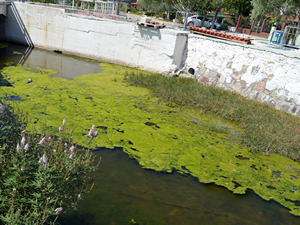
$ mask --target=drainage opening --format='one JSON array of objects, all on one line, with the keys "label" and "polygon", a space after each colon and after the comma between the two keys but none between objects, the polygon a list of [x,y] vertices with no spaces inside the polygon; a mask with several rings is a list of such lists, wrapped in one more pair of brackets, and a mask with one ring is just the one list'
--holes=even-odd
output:
[{"label": "drainage opening", "polygon": [[195,74],[195,70],[193,68],[189,68],[188,70],[188,74],[193,75]]}]

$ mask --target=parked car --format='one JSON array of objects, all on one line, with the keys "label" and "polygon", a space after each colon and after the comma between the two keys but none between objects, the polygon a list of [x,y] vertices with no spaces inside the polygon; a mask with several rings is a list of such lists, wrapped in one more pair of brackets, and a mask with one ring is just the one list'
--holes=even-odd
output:
[{"label": "parked car", "polygon": [[[195,26],[193,27],[201,26],[201,22],[203,18],[202,16],[194,15],[195,16],[188,17],[188,21],[187,22],[188,26]],[[205,19],[203,26],[209,28],[211,28],[212,22],[210,19],[206,18]],[[214,29],[221,29],[221,25],[219,23],[215,22],[214,27]]]}]

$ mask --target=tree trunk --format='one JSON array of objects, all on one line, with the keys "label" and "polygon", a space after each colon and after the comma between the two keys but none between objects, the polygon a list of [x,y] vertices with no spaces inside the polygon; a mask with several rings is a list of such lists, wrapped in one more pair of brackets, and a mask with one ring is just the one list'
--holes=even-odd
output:
[{"label": "tree trunk", "polygon": [[168,5],[168,7],[167,20],[170,21],[171,5],[172,6],[170,2]]},{"label": "tree trunk", "polygon": [[186,13],[184,21],[184,29],[187,29],[187,24],[188,16],[189,12],[188,14],[189,11],[187,7],[185,13],[186,11]]},{"label": "tree trunk", "polygon": [[214,27],[214,25],[217,19],[217,16],[220,10],[220,8],[218,8],[215,10],[215,14],[213,19],[212,24],[210,29],[212,30]]},{"label": "tree trunk", "polygon": [[119,15],[120,13],[120,6],[121,0],[117,0],[117,7],[116,14]]},{"label": "tree trunk", "polygon": [[203,19],[201,21],[201,25],[199,26],[203,27],[204,26],[204,22],[206,18],[207,14],[207,12],[205,11]]}]

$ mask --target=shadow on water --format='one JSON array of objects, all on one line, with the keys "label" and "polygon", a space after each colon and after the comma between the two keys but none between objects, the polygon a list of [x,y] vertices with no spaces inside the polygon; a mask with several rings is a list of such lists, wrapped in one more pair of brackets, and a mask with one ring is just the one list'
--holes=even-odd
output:
[{"label": "shadow on water", "polygon": [[42,69],[50,69],[56,71],[57,73],[51,76],[54,77],[68,79],[70,80],[74,78],[84,74],[95,73],[101,73],[102,71],[97,61],[87,59],[83,58],[49,51],[35,48],[31,48],[23,45],[12,43],[5,42],[8,46],[4,48],[0,48],[0,70],[8,64],[6,63],[20,64],[24,67],[33,69],[39,67]]},{"label": "shadow on water", "polygon": [[134,160],[129,158],[121,149],[109,150],[105,149],[101,149],[93,152],[99,157],[103,157],[98,171],[94,173],[95,177],[95,184],[93,189],[79,205],[78,211],[69,213],[60,217],[58,222],[62,225],[73,225],[128,224],[132,218],[140,225],[145,224],[153,225],[164,224],[185,225],[206,224],[297,224],[300,219],[288,213],[288,210],[282,207],[277,203],[273,201],[268,202],[263,200],[251,191],[244,195],[234,195],[225,188],[212,184],[202,184],[196,179],[190,176],[181,175],[177,173],[167,174],[144,169]]}]

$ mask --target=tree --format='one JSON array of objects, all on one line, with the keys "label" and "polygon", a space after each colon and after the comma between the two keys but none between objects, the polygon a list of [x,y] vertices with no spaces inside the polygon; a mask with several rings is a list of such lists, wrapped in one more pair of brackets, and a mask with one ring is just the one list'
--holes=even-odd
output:
[{"label": "tree", "polygon": [[222,8],[226,8],[226,7],[230,2],[230,0],[212,0],[212,5],[214,9],[215,7],[214,15],[211,27],[212,30],[214,27],[214,25],[216,21],[218,13],[219,13]]},{"label": "tree", "polygon": [[172,0],[173,4],[173,6],[177,11],[181,11],[185,12],[184,26],[185,30],[187,27],[188,15],[191,10],[192,9],[198,4],[202,2],[202,0]]},{"label": "tree", "polygon": [[253,10],[252,8],[251,17],[252,21],[256,20],[260,20],[270,16],[276,18],[277,21],[286,22],[290,21],[300,16],[299,15],[300,0],[252,0]]},{"label": "tree", "polygon": [[213,5],[211,4],[211,0],[203,0],[193,8],[193,11],[195,11],[199,12],[204,15],[202,20],[201,21],[201,25],[199,26],[203,27],[204,26],[204,22],[206,18],[208,12],[212,11],[213,9]]},{"label": "tree", "polygon": [[251,1],[252,0],[230,0],[230,4],[227,5],[226,10],[226,11],[230,13],[234,13],[238,15],[247,16],[249,16],[253,7]]}]

